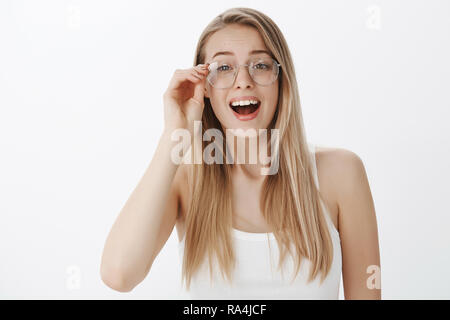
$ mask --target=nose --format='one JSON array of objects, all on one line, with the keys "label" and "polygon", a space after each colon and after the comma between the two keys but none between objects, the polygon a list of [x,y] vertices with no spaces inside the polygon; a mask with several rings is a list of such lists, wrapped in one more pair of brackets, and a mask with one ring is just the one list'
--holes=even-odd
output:
[{"label": "nose", "polygon": [[251,77],[247,66],[239,66],[238,68],[236,77],[234,85],[235,88],[249,88],[253,87],[253,80]]}]

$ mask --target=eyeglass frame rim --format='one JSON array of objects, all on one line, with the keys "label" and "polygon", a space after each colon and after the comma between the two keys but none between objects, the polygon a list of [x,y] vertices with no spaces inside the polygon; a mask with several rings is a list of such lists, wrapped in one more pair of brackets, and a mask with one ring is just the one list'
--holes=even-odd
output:
[{"label": "eyeglass frame rim", "polygon": [[[209,74],[206,79],[210,85],[217,89],[227,89],[231,88],[234,84],[236,80],[238,72],[242,66],[246,66],[249,74],[253,81],[257,84],[261,86],[268,86],[274,83],[277,79],[279,75],[281,67],[281,64],[276,60],[272,57],[270,57],[275,63],[277,66],[277,72],[275,80],[271,82],[272,83],[266,85],[262,85],[258,83],[254,80],[249,68],[250,64],[246,64],[234,65],[235,69],[233,76],[233,80],[231,85],[229,87],[219,88],[215,87],[210,81],[209,78]],[[210,64],[213,62],[209,63]]]}]

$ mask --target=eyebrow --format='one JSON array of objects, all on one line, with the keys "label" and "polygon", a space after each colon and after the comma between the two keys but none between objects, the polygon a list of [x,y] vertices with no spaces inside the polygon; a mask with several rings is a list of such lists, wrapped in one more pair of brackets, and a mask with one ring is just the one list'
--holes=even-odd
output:
[{"label": "eyebrow", "polygon": [[[211,59],[219,55],[234,55],[234,53],[229,51],[219,51],[214,54]],[[253,55],[263,53],[265,53],[270,56],[272,55],[267,51],[265,50],[253,50],[248,54]]]}]

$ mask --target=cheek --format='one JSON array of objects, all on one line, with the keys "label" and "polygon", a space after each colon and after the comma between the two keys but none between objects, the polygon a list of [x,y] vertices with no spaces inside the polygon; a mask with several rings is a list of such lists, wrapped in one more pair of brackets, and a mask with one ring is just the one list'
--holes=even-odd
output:
[{"label": "cheek", "polygon": [[211,93],[210,98],[211,103],[213,111],[217,114],[223,114],[226,110],[225,111],[226,98],[226,94],[225,96],[222,92],[212,91],[208,91]]},{"label": "cheek", "polygon": [[273,112],[276,110],[278,101],[278,93],[279,95],[278,88],[278,83],[273,89],[269,96],[270,106],[271,112]]}]

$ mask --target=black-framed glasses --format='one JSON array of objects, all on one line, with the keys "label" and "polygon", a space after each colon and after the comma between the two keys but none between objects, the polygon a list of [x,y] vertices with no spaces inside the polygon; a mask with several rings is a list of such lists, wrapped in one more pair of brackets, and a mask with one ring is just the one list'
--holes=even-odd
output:
[{"label": "black-framed glasses", "polygon": [[224,58],[219,58],[210,63],[209,68],[209,73],[206,80],[215,88],[220,89],[224,89],[232,87],[236,79],[239,69],[243,66],[247,67],[249,73],[254,82],[262,86],[267,86],[272,84],[278,77],[281,64],[272,58],[264,57],[260,57],[251,59],[248,64],[244,64],[240,65],[236,64],[234,59],[230,57],[222,57]]}]

